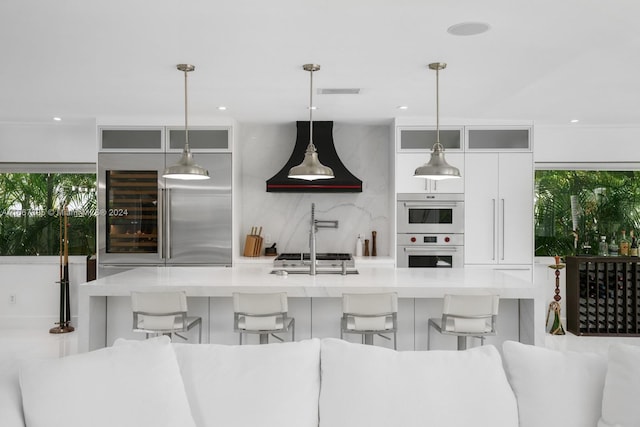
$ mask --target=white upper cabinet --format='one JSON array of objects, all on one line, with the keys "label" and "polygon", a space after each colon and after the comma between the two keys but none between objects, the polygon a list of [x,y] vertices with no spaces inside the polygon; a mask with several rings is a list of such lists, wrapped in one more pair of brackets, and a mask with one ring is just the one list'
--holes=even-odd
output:
[{"label": "white upper cabinet", "polygon": [[[231,127],[189,127],[189,145],[192,152],[205,152],[210,151],[214,152],[223,151],[230,151],[231,145]],[[169,127],[167,130],[167,151],[182,151],[185,144],[185,132],[183,127]]]},{"label": "white upper cabinet", "polygon": [[468,151],[502,151],[506,152],[521,151],[528,152],[532,150],[531,137],[531,128],[526,126],[518,126],[499,128],[492,128],[484,126],[470,126],[465,129],[467,133],[466,138]]},{"label": "white upper cabinet", "polygon": [[[426,151],[431,151],[433,146],[437,140],[437,132],[435,127],[417,126],[399,126],[396,130],[396,134],[397,148],[398,152],[417,150]],[[440,127],[440,142],[446,151],[463,151],[463,127]]]},{"label": "white upper cabinet", "polygon": [[[144,126],[99,126],[100,151],[127,152],[180,152],[184,149],[185,141],[185,134],[184,127]],[[232,126],[201,126],[189,128],[189,145],[192,152],[230,152],[232,145]]]},{"label": "white upper cabinet", "polygon": [[150,151],[159,152],[163,151],[164,147],[163,141],[164,139],[164,128],[160,127],[100,127],[98,130],[99,134],[101,151],[112,151],[125,152],[129,151],[144,152]]}]

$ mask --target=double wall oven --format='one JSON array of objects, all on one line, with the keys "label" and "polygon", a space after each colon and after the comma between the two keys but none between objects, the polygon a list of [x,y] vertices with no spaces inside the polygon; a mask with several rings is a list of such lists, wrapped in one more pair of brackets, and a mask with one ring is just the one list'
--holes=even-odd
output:
[{"label": "double wall oven", "polygon": [[397,266],[411,268],[452,268],[463,267],[464,239],[464,194],[427,193],[398,193],[397,208]]}]

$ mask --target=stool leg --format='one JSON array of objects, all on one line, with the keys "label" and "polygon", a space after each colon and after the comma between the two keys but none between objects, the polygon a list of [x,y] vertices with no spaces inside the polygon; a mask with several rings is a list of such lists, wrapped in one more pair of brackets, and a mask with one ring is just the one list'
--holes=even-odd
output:
[{"label": "stool leg", "polygon": [[364,344],[367,345],[373,345],[373,334],[363,334],[364,338]]},{"label": "stool leg", "polygon": [[266,334],[259,334],[260,340],[260,344],[268,344],[269,339],[269,335],[268,333]]},{"label": "stool leg", "polygon": [[467,341],[466,336],[459,336],[457,337],[458,343],[458,350],[466,350],[467,346]]}]

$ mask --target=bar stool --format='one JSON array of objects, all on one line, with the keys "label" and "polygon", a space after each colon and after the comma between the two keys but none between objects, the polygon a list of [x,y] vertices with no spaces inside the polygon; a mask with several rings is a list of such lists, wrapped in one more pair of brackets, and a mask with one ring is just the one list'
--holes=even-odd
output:
[{"label": "bar stool", "polygon": [[202,333],[202,318],[197,316],[187,317],[187,299],[185,291],[157,292],[134,292],[131,293],[131,299],[133,315],[133,332],[145,332],[148,339],[150,335],[162,334],[171,336],[175,335],[187,341],[186,336],[180,334],[180,332],[187,332],[197,325],[199,327],[198,334],[198,343],[201,343]]},{"label": "bar stool", "polygon": [[239,342],[242,346],[242,340],[243,334],[259,334],[260,338],[260,344],[264,344],[268,343],[270,335],[281,342],[285,340],[274,334],[291,331],[291,340],[295,342],[295,319],[287,316],[288,306],[288,301],[286,292],[278,293],[233,293],[234,319],[234,331],[239,333]]},{"label": "bar stool", "polygon": [[480,339],[483,346],[486,336],[496,335],[496,321],[498,313],[499,295],[452,295],[446,294],[444,299],[442,319],[430,318],[428,322],[428,334],[427,349],[430,349],[430,329],[433,328],[441,334],[458,336],[458,350],[465,350],[467,346],[467,337],[475,337]]},{"label": "bar stool", "polygon": [[382,334],[393,333],[393,349],[397,349],[397,293],[377,293],[375,294],[343,294],[342,298],[343,312],[341,323],[341,340],[345,333],[358,334],[362,334],[362,342],[369,345],[373,345],[373,336],[376,335],[388,340],[392,339]]}]

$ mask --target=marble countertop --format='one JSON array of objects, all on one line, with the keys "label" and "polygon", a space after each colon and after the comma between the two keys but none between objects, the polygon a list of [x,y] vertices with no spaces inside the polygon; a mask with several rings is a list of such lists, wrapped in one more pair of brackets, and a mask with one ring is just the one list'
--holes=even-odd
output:
[{"label": "marble countertop", "polygon": [[272,266],[258,263],[237,265],[231,268],[213,267],[140,267],[80,285],[80,293],[89,296],[128,296],[132,290],[160,290],[169,288],[185,290],[189,296],[230,296],[234,292],[287,292],[290,297],[339,297],[346,292],[376,292],[395,291],[400,298],[440,298],[446,293],[498,293],[502,298],[533,299],[539,296],[539,292],[532,283],[499,270],[480,268],[436,269],[397,269],[390,265],[357,265],[359,274],[342,275],[338,274],[320,274],[313,276],[306,274],[290,274],[286,276],[271,274]]}]

